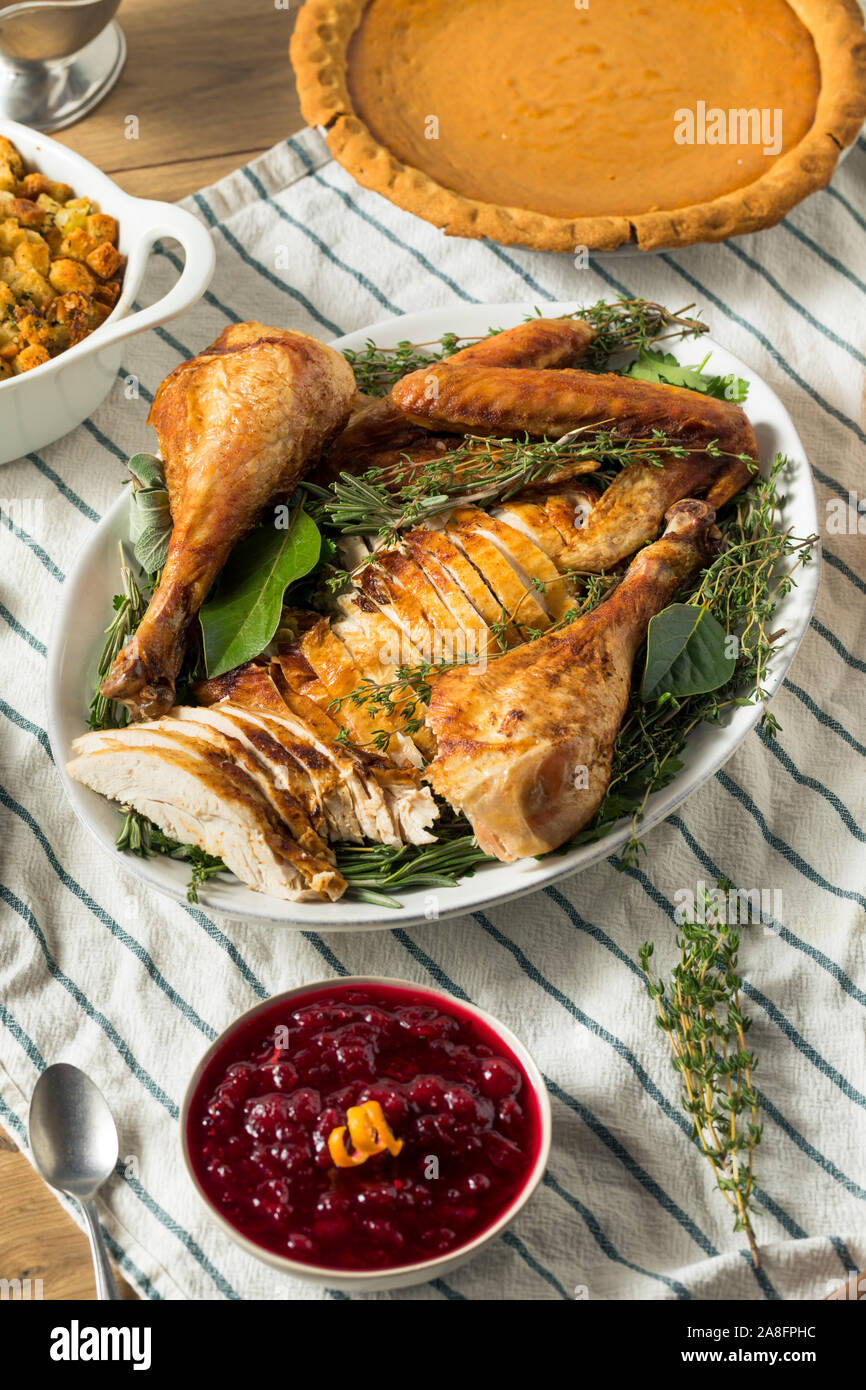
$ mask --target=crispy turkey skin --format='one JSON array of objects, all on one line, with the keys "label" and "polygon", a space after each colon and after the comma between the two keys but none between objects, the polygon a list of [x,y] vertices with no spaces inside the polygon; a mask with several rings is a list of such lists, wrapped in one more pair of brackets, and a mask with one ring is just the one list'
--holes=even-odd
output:
[{"label": "crispy turkey skin", "polygon": [[610,779],[614,742],[626,709],[635,656],[644,640],[650,618],[666,605],[680,585],[711,556],[718,535],[711,506],[704,502],[685,499],[669,509],[665,535],[639,553],[610,599],[559,632],[523,645],[480,670],[465,665],[444,673],[434,684],[426,722],[437,738],[438,753],[426,774],[434,790],[467,816],[483,849],[504,862],[545,853],[565,843],[592,818],[602,801]]},{"label": "crispy turkey skin", "polygon": [[126,704],[135,720],[157,717],[170,709],[191,623],[236,542],[253,526],[273,498],[291,491],[309,465],[346,420],[355,390],[353,372],[340,354],[308,335],[251,322],[229,326],[207,350],[176,368],[159,387],[148,418],[157,432],[164,462],[173,526],[169,552],[159,583],[136,634],[119,655],[101,687],[103,696]]}]

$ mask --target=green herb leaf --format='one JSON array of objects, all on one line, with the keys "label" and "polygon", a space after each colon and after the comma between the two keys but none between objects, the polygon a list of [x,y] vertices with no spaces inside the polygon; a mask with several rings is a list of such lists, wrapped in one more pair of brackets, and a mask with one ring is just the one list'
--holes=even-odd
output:
[{"label": "green herb leaf", "polygon": [[664,695],[680,698],[717,689],[732,678],[736,664],[735,657],[727,652],[727,635],[718,621],[704,608],[686,604],[671,604],[651,620],[648,633],[646,664],[641,691],[643,702],[650,702]]},{"label": "green herb leaf", "polygon": [[[740,936],[726,920],[733,884],[720,879],[712,896],[704,888],[693,908],[678,925],[677,942],[681,955],[668,980],[652,973],[653,943],[645,942],[637,953],[658,1027],[668,1036],[673,1051],[672,1064],[682,1086],[681,1101],[693,1124],[692,1134],[710,1164],[716,1184],[734,1216],[734,1230],[746,1232],[754,1267],[760,1268],[760,1256],[752,1225],[755,1208],[754,1152],[761,1139],[762,1127],[757,1121],[760,1102],[752,1078],[758,1060],[745,1044],[750,1025],[741,1008],[742,978],[737,971]],[[738,904],[735,921],[742,921]]]},{"label": "green herb leaf", "polygon": [[167,555],[172,531],[172,522],[162,460],[155,456],[143,453],[132,457],[127,466],[133,478],[133,489],[130,520],[130,536],[136,560],[147,574],[154,574],[164,566]]},{"label": "green herb leaf", "polygon": [[271,524],[261,525],[238,544],[222,573],[218,594],[201,608],[200,616],[206,672],[209,678],[223,674],[259,654],[271,640],[278,626],[285,591],[289,585],[309,572],[318,562],[321,540],[318,528],[300,506],[294,511],[287,528],[281,529]]},{"label": "green herb leaf", "polygon": [[702,371],[706,361],[696,366],[683,365],[671,354],[642,347],[637,360],[630,365],[627,375],[642,380],[682,387],[717,398],[739,403],[745,400],[748,394],[749,385],[747,381],[732,374],[709,376]]},{"label": "green herb leaf", "polygon": [[166,485],[163,461],[157,456],[146,453],[141,453],[132,457],[127,464],[128,471],[132,474],[136,484],[141,488],[158,488],[165,489]]},{"label": "green herb leaf", "polygon": [[657,383],[664,383],[699,391],[703,390],[703,378],[698,367],[681,365],[674,355],[654,350],[642,348],[636,361],[630,365],[627,373],[630,377]]},{"label": "green herb leaf", "polygon": [[706,383],[703,389],[704,393],[719,399],[726,400],[739,404],[743,403],[747,398],[749,390],[749,384],[747,380],[737,377],[733,373],[722,376],[714,376],[704,379]]}]

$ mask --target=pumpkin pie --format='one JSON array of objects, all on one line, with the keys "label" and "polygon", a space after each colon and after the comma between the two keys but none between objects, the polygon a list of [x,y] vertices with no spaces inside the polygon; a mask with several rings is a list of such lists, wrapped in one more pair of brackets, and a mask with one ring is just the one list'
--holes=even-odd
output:
[{"label": "pumpkin pie", "polygon": [[362,184],[452,234],[553,250],[610,249],[630,241],[644,250],[720,239],[774,225],[800,200],[829,181],[841,150],[855,139],[866,117],[866,37],[857,0],[307,0],[300,11],[291,49],[304,119],[323,128],[333,156]]}]

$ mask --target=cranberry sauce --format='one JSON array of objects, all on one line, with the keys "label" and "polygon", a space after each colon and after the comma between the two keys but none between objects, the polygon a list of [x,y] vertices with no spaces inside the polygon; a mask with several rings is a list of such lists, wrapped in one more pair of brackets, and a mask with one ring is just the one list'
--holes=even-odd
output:
[{"label": "cranberry sauce", "polygon": [[[311,1264],[350,1270],[382,1269],[423,1261],[465,1245],[495,1222],[522,1189],[539,1152],[541,1128],[539,1104],[520,1063],[494,1032],[450,999],[445,1009],[434,995],[400,986],[335,984],[266,1008],[235,1030],[208,1064],[192,1097],[186,1138],[194,1172],[214,1207],[246,1237],[271,1251]],[[401,1152],[378,1152],[352,1167],[335,1166],[327,1143],[334,1128],[347,1125],[347,1109],[377,1100]]]}]

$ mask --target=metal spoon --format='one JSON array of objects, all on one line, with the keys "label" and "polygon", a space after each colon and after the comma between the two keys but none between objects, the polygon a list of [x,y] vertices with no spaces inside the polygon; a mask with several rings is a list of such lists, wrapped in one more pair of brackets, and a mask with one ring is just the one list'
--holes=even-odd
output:
[{"label": "metal spoon", "polygon": [[95,1273],[97,1297],[101,1300],[120,1300],[121,1296],[110,1267],[93,1200],[96,1193],[113,1171],[118,1157],[118,1138],[116,1126],[106,1101],[97,1087],[81,1070],[71,1064],[60,1063],[47,1067],[38,1079],[32,1095],[29,1116],[29,1133],[31,1149],[37,1170],[49,1186],[77,1199],[86,1219]]}]

